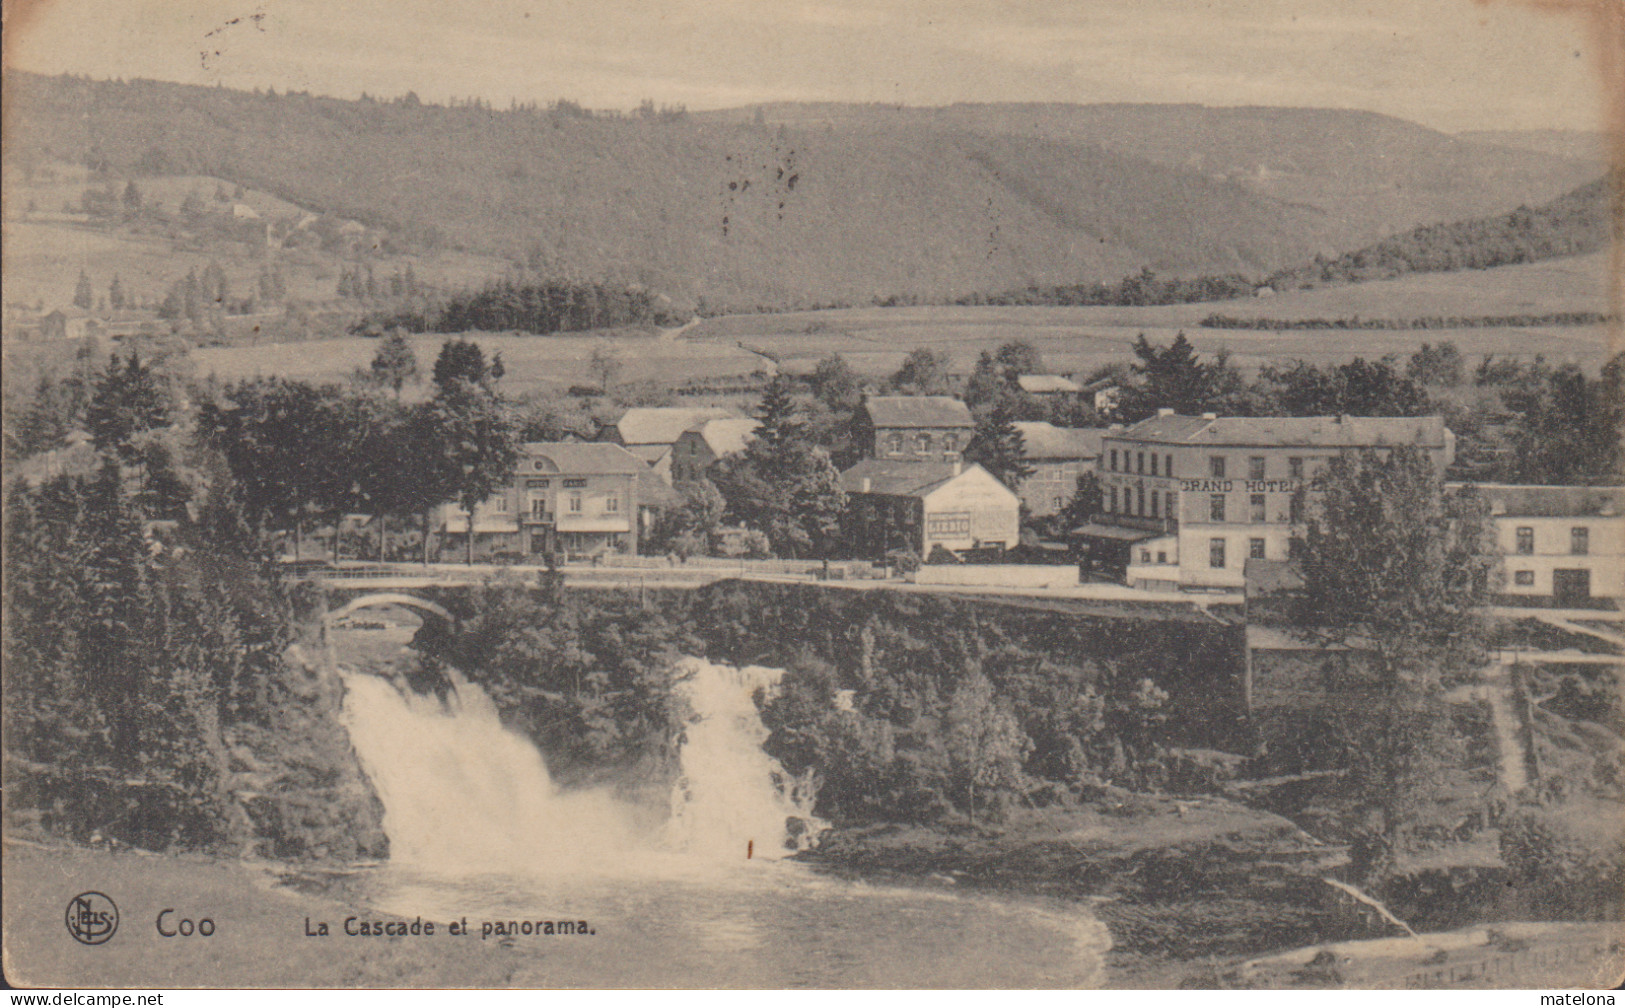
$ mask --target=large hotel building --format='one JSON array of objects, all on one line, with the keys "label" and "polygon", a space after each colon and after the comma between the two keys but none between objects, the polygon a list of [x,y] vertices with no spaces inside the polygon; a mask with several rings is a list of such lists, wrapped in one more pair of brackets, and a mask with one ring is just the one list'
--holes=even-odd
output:
[{"label": "large hotel building", "polygon": [[1247,560],[1288,560],[1295,526],[1302,527],[1304,491],[1312,492],[1316,477],[1331,458],[1342,451],[1410,444],[1426,449],[1442,473],[1454,456],[1454,436],[1439,417],[1387,418],[1343,417],[1284,418],[1192,417],[1166,411],[1130,426],[1114,425],[1104,434],[1097,469],[1103,491],[1102,512],[1072,534],[1090,565],[1135,587],[1156,590],[1184,588],[1233,590],[1244,588]]}]

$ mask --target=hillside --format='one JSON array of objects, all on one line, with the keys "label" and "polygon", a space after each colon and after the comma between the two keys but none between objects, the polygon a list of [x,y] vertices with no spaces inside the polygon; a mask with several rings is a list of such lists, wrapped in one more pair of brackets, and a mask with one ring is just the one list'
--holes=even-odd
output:
[{"label": "hillside", "polygon": [[[877,105],[783,104],[762,106],[762,118],[769,123],[852,130],[916,127],[971,131],[990,136],[1035,137],[1097,145],[1111,152],[1240,186],[1269,199],[1316,208],[1346,228],[1349,238],[1339,250],[1426,222],[1479,216],[1549,199],[1602,173],[1596,146],[1498,142],[1502,138],[1455,137],[1389,116],[1356,110],[1130,104],[958,104],[941,108],[903,108]],[[702,114],[740,122],[755,110]]]},{"label": "hillside", "polygon": [[1610,139],[1607,133],[1596,131],[1542,129],[1538,130],[1497,130],[1471,131],[1457,134],[1458,138],[1472,142],[1490,144],[1508,148],[1527,150],[1554,156],[1605,163],[1609,160]]},{"label": "hillside", "polygon": [[724,114],[595,116],[569,104],[498,112],[478,102],[454,107],[239,92],[141,81],[120,83],[8,74],[8,169],[59,160],[87,164],[118,179],[191,174],[225,179],[312,211],[354,220],[384,233],[396,249],[447,249],[527,261],[546,272],[636,281],[716,307],[803,306],[903,293],[926,298],[1082,280],[1114,280],[1147,266],[1171,276],[1241,271],[1262,274],[1426,221],[1497,211],[1552,196],[1584,179],[1580,166],[1566,159],[1466,143],[1396,120],[1359,113],[1118,106],[970,106],[877,117],[756,123]]},{"label": "hillside", "polygon": [[1269,279],[1278,290],[1330,281],[1358,281],[1387,278],[1415,272],[1440,272],[1488,268],[1598,252],[1608,248],[1617,226],[1613,212],[1620,193],[1618,174],[1613,172],[1535,208],[1521,205],[1507,214],[1419,227],[1333,259],[1318,258],[1314,264],[1283,271]]}]

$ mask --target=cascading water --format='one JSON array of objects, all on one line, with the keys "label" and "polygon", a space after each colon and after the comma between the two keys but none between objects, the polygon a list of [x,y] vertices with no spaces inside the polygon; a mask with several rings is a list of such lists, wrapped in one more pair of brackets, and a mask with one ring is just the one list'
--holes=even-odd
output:
[{"label": "cascading water", "polygon": [[383,677],[340,668],[346,684],[345,717],[355,749],[385,808],[384,827],[392,842],[390,863],[342,882],[342,902],[407,919],[466,922],[470,943],[497,937],[502,922],[564,920],[586,926],[570,938],[542,938],[533,929],[514,940],[516,987],[922,987],[1087,986],[1098,982],[1108,938],[1104,926],[1077,907],[985,894],[848,883],[779,859],[821,826],[810,816],[810,793],[761,749],[767,735],[755,705],[779,681],[779,671],[685,659],[673,671],[676,689],[692,712],[679,740],[679,775],[667,810],[636,808],[603,789],[560,789],[531,741],[502,727],[495,705],[481,689],[452,673],[445,698],[412,694]]},{"label": "cascading water", "polygon": [[735,668],[686,657],[674,670],[678,691],[693,712],[678,750],[680,777],[673,789],[669,820],[658,838],[638,830],[639,814],[605,790],[561,790],[553,783],[541,754],[528,739],[503,727],[493,701],[480,688],[452,671],[447,697],[414,695],[377,676],[346,672],[346,721],[355,747],[380,799],[394,862],[432,871],[575,871],[639,853],[677,852],[710,861],[773,859],[809,844],[822,825],[812,814],[809,791],[760,748],[768,734],[757,712],[755,696],[774,687],[783,671],[759,667]]},{"label": "cascading water", "polygon": [[482,690],[452,670],[446,699],[404,692],[382,677],[346,672],[345,716],[352,742],[384,808],[384,824],[394,862],[432,871],[572,870],[590,854],[596,861],[626,851],[633,834],[630,812],[600,792],[563,792],[553,784],[540,753],[527,739],[503,727],[494,704]]},{"label": "cascading water", "polygon": [[809,780],[796,780],[761,747],[770,733],[761,722],[755,697],[775,690],[784,670],[755,666],[739,668],[686,657],[676,668],[678,692],[693,712],[679,750],[680,779],[674,785],[666,834],[668,843],[689,853],[718,860],[757,857],[772,859],[812,845],[825,824],[812,815],[813,790]]}]

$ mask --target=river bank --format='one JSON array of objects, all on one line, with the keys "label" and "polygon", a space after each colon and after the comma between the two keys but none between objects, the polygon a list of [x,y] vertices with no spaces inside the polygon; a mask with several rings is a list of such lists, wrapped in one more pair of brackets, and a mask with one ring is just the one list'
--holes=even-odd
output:
[{"label": "river bank", "polygon": [[1018,812],[998,828],[938,828],[885,826],[833,831],[804,861],[836,875],[916,884],[1023,892],[1077,901],[1108,926],[1112,938],[1103,986],[1110,989],[1399,987],[1462,988],[1614,986],[1625,972],[1617,923],[1502,923],[1408,937],[1321,879],[1347,860],[1343,848],[1320,843],[1283,818],[1219,798],[1182,799],[1125,794],[1091,808]]}]

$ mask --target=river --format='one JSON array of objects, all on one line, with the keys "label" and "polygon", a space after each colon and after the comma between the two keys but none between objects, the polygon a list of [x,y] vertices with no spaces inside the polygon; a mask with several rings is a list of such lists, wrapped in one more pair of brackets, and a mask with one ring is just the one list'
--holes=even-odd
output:
[{"label": "river", "polygon": [[463,941],[503,942],[525,952],[514,986],[567,987],[813,987],[1064,988],[1098,986],[1109,941],[1105,927],[1078,904],[955,889],[872,885],[822,874],[790,857],[820,825],[796,783],[761,749],[765,735],[752,698],[777,680],[777,669],[734,668],[689,657],[673,668],[695,713],[678,751],[682,775],[665,810],[631,808],[606,791],[560,789],[551,779],[542,754],[524,737],[503,727],[494,704],[478,687],[455,675],[445,698],[405,692],[395,681],[344,664],[339,665],[346,686],[345,719],[361,762],[382,802],[392,853],[389,863],[347,878],[333,895],[384,914],[467,926]]}]

